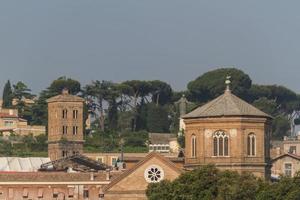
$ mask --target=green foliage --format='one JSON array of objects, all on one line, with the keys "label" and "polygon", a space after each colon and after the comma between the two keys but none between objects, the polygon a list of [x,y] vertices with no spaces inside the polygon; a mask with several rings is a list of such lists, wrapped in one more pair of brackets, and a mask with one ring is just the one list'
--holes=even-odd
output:
[{"label": "green foliage", "polygon": [[121,150],[121,140],[123,137],[124,143],[124,152],[147,152],[148,150],[147,146],[146,145],[148,138],[148,133],[144,131],[136,132],[128,132],[120,133],[113,131],[109,131],[111,132],[96,132],[87,136],[85,139],[86,141],[84,147],[84,151],[87,152],[120,152]]},{"label": "green foliage", "polygon": [[0,156],[9,156],[26,157],[30,156],[35,157],[46,157],[47,155],[47,137],[46,135],[32,136],[33,135],[22,136],[11,134],[9,138],[1,136],[0,141],[1,139],[0,146]]},{"label": "green foliage", "polygon": [[287,117],[283,115],[279,115],[274,118],[272,127],[273,131],[272,139],[283,139],[283,136],[288,135],[288,131],[290,130],[290,122],[287,118]]},{"label": "green foliage", "polygon": [[2,107],[5,108],[11,108],[12,106],[13,95],[11,86],[10,81],[11,80],[8,80],[5,85],[4,87],[2,99],[3,101]]},{"label": "green foliage", "polygon": [[199,102],[206,102],[224,93],[225,87],[226,87],[225,82],[227,76],[231,76],[231,89],[233,93],[245,99],[247,96],[248,89],[250,89],[252,82],[249,76],[242,71],[234,68],[222,68],[211,71],[205,73],[193,81],[189,82],[188,89],[191,94],[192,100]]},{"label": "green foliage", "polygon": [[169,132],[170,122],[168,116],[168,108],[169,107],[156,105],[152,103],[151,103],[146,107],[148,107],[147,118],[147,130],[150,132],[162,133]]},{"label": "green foliage", "polygon": [[258,99],[253,102],[253,105],[257,108],[268,114],[272,116],[274,116],[278,114],[278,111],[277,106],[278,106],[274,100],[270,100],[265,97],[262,97]]},{"label": "green foliage", "polygon": [[149,82],[151,86],[151,92],[150,92],[152,96],[152,102],[156,104],[157,105],[164,105],[170,103],[170,102],[172,98],[172,93],[173,95],[172,89],[170,85],[164,82],[157,80],[153,81],[151,81]]},{"label": "green foliage", "polygon": [[249,173],[238,174],[237,172],[229,171],[221,171],[212,165],[207,165],[195,170],[184,173],[172,182],[168,181],[161,181],[160,183],[150,184],[147,189],[146,194],[149,200],[154,200],[158,199],[163,200],[199,200],[197,199],[209,200],[213,199],[220,200],[276,200],[298,200],[300,197],[300,189],[299,191],[300,178],[298,175],[294,178],[283,177],[279,182],[273,183],[267,182],[257,178],[253,175]]}]

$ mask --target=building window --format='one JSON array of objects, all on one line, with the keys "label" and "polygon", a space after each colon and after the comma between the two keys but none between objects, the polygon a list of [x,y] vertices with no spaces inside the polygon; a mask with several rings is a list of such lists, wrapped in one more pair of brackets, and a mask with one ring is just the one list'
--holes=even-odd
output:
[{"label": "building window", "polygon": [[247,155],[250,156],[255,156],[256,154],[256,138],[254,133],[250,133],[247,137]]},{"label": "building window", "polygon": [[78,110],[73,110],[73,119],[77,119],[78,117]]},{"label": "building window", "polygon": [[78,126],[73,126],[73,135],[77,135],[78,131]]},{"label": "building window", "polygon": [[285,176],[290,177],[292,177],[292,163],[285,163],[284,166],[284,172]]},{"label": "building window", "polygon": [[105,163],[103,161],[103,157],[97,157],[96,160],[100,163]]},{"label": "building window", "polygon": [[216,156],[229,156],[229,138],[224,131],[218,130],[220,131],[216,131],[213,136],[213,155]]},{"label": "building window", "polygon": [[296,146],[290,146],[289,151],[290,154],[296,154]]},{"label": "building window", "polygon": [[115,166],[117,162],[118,158],[117,157],[113,157],[112,156],[111,161],[112,166]]},{"label": "building window", "polygon": [[62,112],[62,117],[63,119],[67,119],[68,110],[67,109],[63,109]]},{"label": "building window", "polygon": [[14,122],[13,124],[13,121],[4,121],[4,125],[5,127],[9,127],[13,126]]},{"label": "building window", "polygon": [[89,192],[86,188],[83,192],[83,198],[89,198]]},{"label": "building window", "polygon": [[193,134],[191,138],[191,154],[192,158],[196,158],[197,154],[196,156],[197,152],[196,154],[197,148],[196,136]]},{"label": "building window", "polygon": [[68,132],[68,127],[67,126],[63,126],[62,128],[63,130],[63,134],[67,134]]}]

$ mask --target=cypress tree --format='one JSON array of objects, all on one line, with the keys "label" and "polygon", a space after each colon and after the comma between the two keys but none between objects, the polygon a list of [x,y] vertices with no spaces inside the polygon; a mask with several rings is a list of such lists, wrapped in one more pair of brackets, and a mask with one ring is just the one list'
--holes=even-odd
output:
[{"label": "cypress tree", "polygon": [[12,107],[12,103],[13,97],[11,85],[10,81],[8,80],[5,85],[4,87],[3,94],[3,98],[2,96],[3,101],[2,106],[4,108],[10,108]]}]

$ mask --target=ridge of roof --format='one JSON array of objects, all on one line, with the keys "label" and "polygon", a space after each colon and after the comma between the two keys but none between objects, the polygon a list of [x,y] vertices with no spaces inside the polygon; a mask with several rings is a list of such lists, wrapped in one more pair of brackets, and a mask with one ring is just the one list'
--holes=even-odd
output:
[{"label": "ridge of roof", "polygon": [[273,162],[283,157],[288,156],[298,160],[300,160],[300,156],[293,154],[289,153],[285,153],[285,154],[280,155],[271,160],[271,162]]},{"label": "ridge of roof", "polygon": [[46,103],[57,102],[61,102],[59,101],[64,102],[84,102],[84,99],[78,96],[69,94],[61,94],[50,98],[46,100],[48,102]]}]

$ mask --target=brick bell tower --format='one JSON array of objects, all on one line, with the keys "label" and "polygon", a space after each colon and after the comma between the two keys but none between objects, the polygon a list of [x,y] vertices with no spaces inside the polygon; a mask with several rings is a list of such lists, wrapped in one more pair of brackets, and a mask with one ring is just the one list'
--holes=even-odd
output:
[{"label": "brick bell tower", "polygon": [[64,157],[70,156],[76,154],[83,154],[83,142],[84,144],[83,135],[83,107],[84,99],[74,95],[70,95],[67,89],[64,89],[61,94],[48,99],[47,101],[48,105],[48,156],[52,161]]}]

